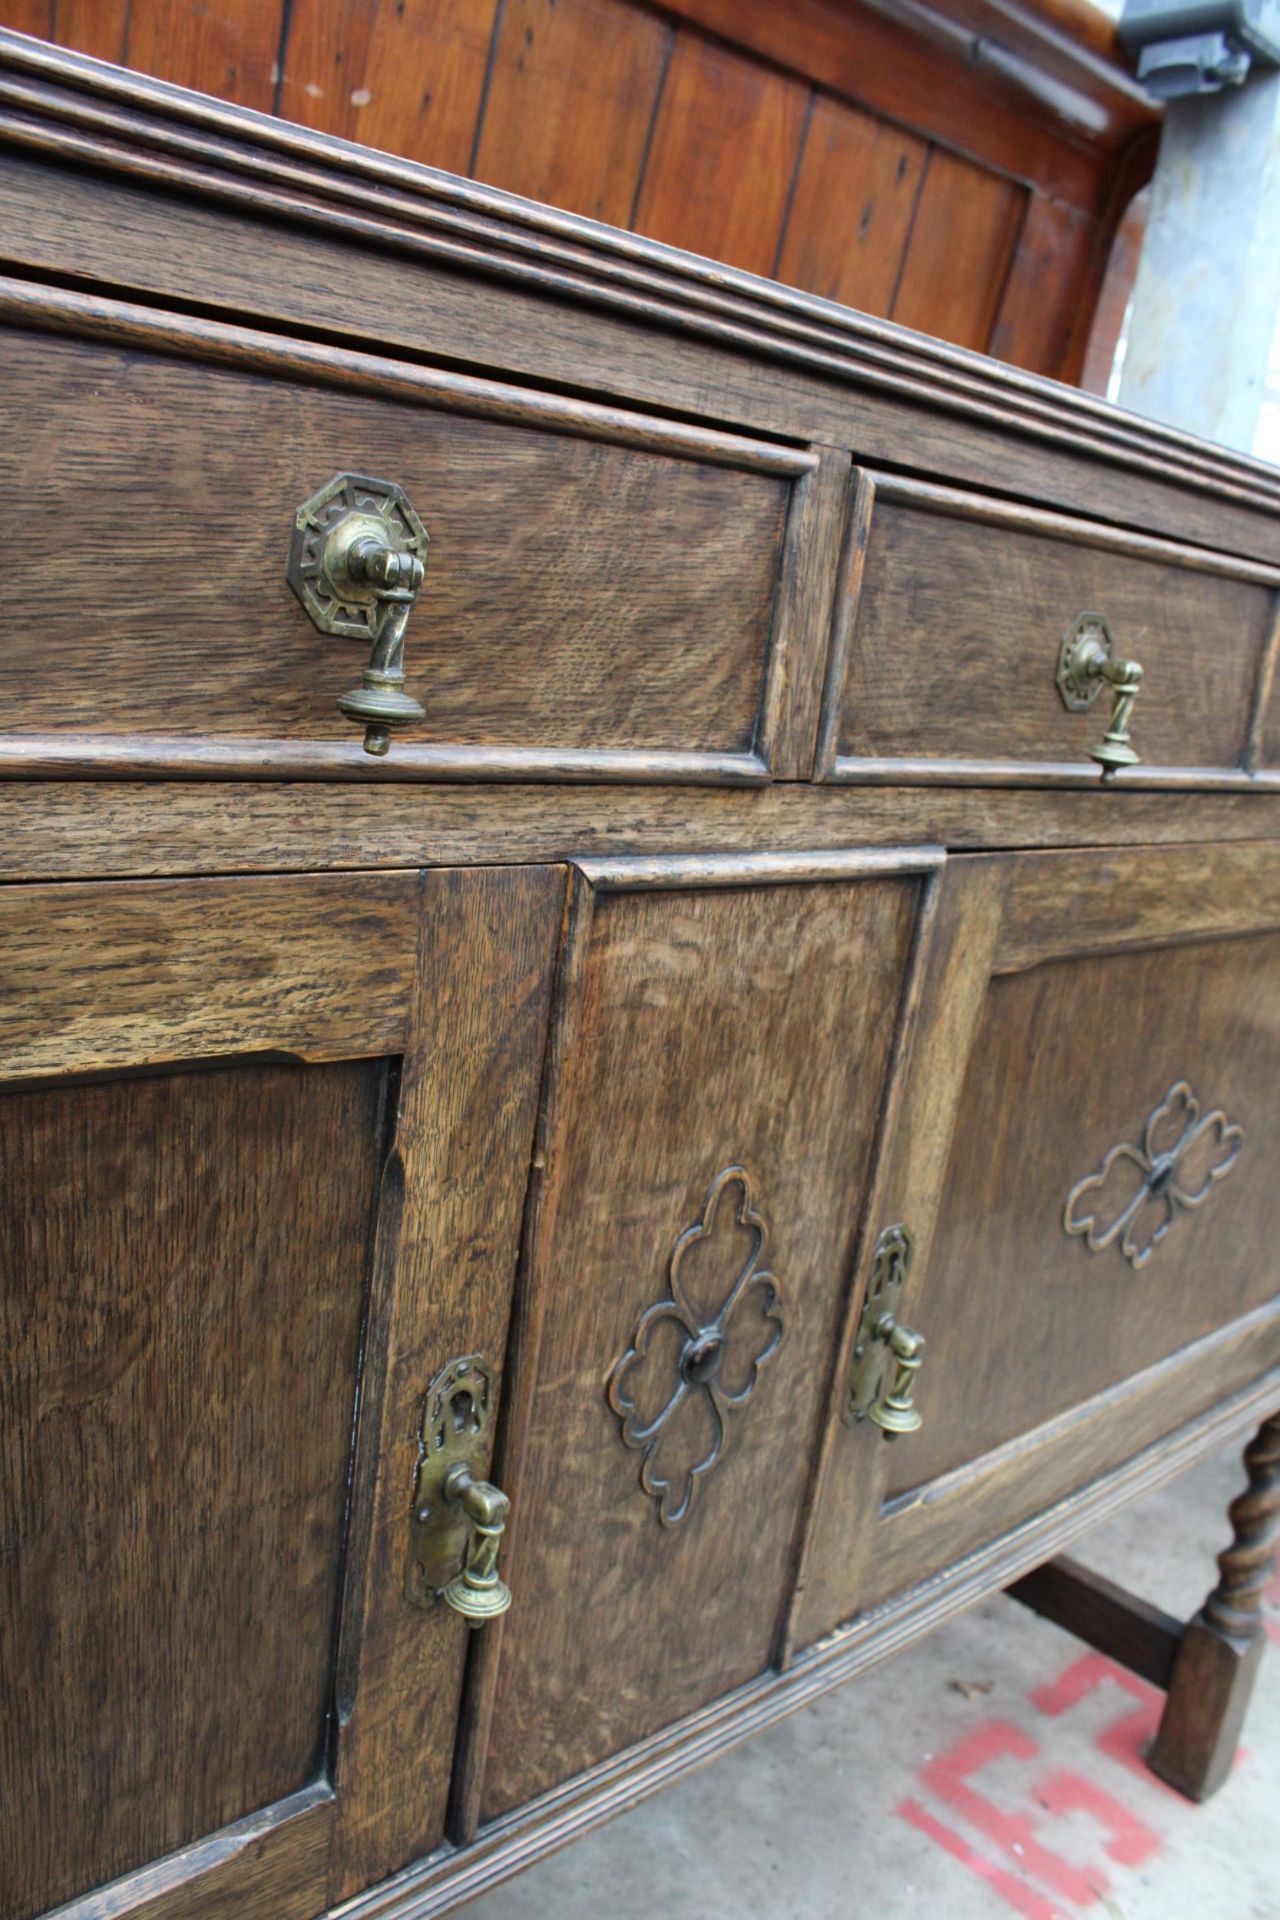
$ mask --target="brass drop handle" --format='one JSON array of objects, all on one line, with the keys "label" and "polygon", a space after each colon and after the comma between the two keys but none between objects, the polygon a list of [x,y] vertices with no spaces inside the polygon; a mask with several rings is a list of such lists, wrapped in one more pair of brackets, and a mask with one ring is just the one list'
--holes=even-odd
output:
[{"label": "brass drop handle", "polygon": [[454,1359],[435,1376],[425,1395],[419,1432],[419,1455],[410,1514],[405,1596],[413,1606],[431,1612],[441,1601],[476,1627],[503,1614],[511,1606],[512,1592],[497,1571],[497,1558],[510,1511],[509,1496],[482,1476],[490,1450],[496,1397],[493,1370],[483,1355],[473,1354]]},{"label": "brass drop handle", "polygon": [[1119,768],[1140,764],[1140,756],[1131,743],[1130,728],[1132,711],[1143,682],[1143,668],[1136,660],[1117,658],[1109,624],[1101,614],[1081,614],[1064,637],[1059,652],[1057,683],[1063,703],[1071,711],[1082,711],[1091,707],[1105,686],[1112,691],[1111,719],[1102,740],[1088,750],[1089,757],[1101,766],[1103,783],[1112,783]]},{"label": "brass drop handle", "polygon": [[295,517],[286,579],[319,632],[367,640],[372,649],[359,686],[338,698],[339,711],[364,728],[364,751],[377,757],[388,753],[393,729],[424,720],[424,708],[406,692],[403,659],[406,623],[423,583],[428,535],[402,489],[396,484],[348,473],[338,475],[300,507]]},{"label": "brass drop handle", "polygon": [[922,1426],[922,1416],[913,1401],[915,1379],[923,1363],[924,1340],[920,1334],[886,1316],[877,1326],[877,1337],[886,1344],[892,1363],[883,1376],[880,1392],[867,1411],[867,1417],[889,1438],[916,1431]]},{"label": "brass drop handle", "polygon": [[497,1572],[497,1556],[511,1505],[507,1495],[489,1482],[476,1479],[464,1463],[452,1468],[444,1483],[444,1498],[460,1503],[470,1523],[470,1536],[461,1570],[440,1592],[445,1603],[476,1627],[506,1612],[512,1602],[512,1592]]},{"label": "brass drop handle", "polygon": [[856,1337],[844,1415],[847,1424],[868,1420],[890,1439],[919,1430],[923,1419],[913,1400],[916,1378],[923,1363],[924,1338],[899,1319],[902,1300],[908,1282],[914,1250],[911,1235],[901,1224],[886,1228],[878,1238],[873,1252],[871,1273]]}]

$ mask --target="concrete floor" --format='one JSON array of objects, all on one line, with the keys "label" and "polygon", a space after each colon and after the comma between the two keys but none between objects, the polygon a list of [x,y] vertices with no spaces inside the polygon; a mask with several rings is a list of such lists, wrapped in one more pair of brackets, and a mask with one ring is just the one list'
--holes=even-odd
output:
[{"label": "concrete floor", "polygon": [[[944,1920],[1077,1920],[1280,1920],[1280,1588],[1269,1595],[1268,1628],[1276,1648],[1263,1666],[1235,1775],[1215,1800],[1198,1809],[1163,1787],[1141,1765],[1140,1753],[1155,1725],[1158,1695],[1000,1595],[911,1650],[823,1699],[465,1909],[469,1920],[796,1920],[894,1920],[923,1913]],[[1244,1483],[1234,1447],[1090,1535],[1077,1556],[1181,1615],[1195,1610],[1215,1575],[1211,1556],[1226,1541],[1225,1504]]]}]

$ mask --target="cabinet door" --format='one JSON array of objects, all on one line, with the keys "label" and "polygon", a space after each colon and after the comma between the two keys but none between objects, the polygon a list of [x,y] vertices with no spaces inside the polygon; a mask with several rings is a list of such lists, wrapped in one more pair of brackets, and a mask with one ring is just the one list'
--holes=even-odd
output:
[{"label": "cabinet door", "polygon": [[849,1265],[920,904],[940,855],[831,855],[588,863],[578,870],[538,1148],[503,1474],[514,1500],[509,1572],[517,1602],[498,1639],[481,1646],[474,1717],[481,1734],[465,1786],[467,1820],[499,1815],[697,1709],[770,1665],[792,1580],[817,1436],[827,1407]]},{"label": "cabinet door", "polygon": [[1067,852],[953,860],[947,870],[911,1034],[905,1038],[880,1171],[859,1258],[859,1288],[893,1286],[895,1318],[925,1339],[914,1397],[923,1424],[888,1443],[871,1418],[834,1419],[807,1549],[797,1637],[801,1644],[963,1558],[966,1579],[988,1584],[1053,1550],[1108,1488],[1174,1468],[1179,1428],[1190,1447],[1216,1410],[1275,1395],[1280,1355],[1280,1187],[1272,1165],[1280,1121],[1280,848],[1240,847]]},{"label": "cabinet door", "polygon": [[74,1916],[107,1911],[91,1890],[113,1881],[109,1911],[164,1916],[248,1910],[301,1920],[440,1840],[467,1631],[457,1614],[407,1604],[404,1563],[423,1391],[438,1366],[479,1349],[501,1362],[563,892],[562,872],[535,870],[16,887],[0,892],[6,990],[0,1006],[0,1157],[5,1193],[0,1262],[0,1911],[21,1920],[67,1901]]}]

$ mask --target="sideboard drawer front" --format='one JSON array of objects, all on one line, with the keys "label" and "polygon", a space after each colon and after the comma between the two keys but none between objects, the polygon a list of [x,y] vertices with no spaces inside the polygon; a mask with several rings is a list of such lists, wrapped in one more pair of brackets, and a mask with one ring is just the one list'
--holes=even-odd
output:
[{"label": "sideboard drawer front", "polygon": [[[750,1680],[770,1664],[790,1587],[814,1448],[826,1411],[839,1317],[921,886],[911,874],[763,885],[744,873],[738,886],[668,885],[620,893],[584,886],[578,896],[528,1250],[529,1323],[541,1328],[539,1353],[522,1348],[527,1431],[510,1468],[513,1515],[509,1570],[519,1607],[504,1633],[484,1792],[484,1817],[504,1812]],[[814,1044],[813,1006],[823,1005],[825,1044]],[[719,1354],[702,1337],[712,1322],[724,1328]]]},{"label": "sideboard drawer front", "polygon": [[323,350],[266,346],[223,353],[224,364],[133,349],[110,341],[16,332],[5,338],[0,433],[23,452],[23,482],[9,536],[22,555],[22,595],[7,602],[4,729],[14,752],[51,733],[89,737],[111,762],[203,754],[204,769],[367,774],[378,767],[335,702],[361,679],[370,643],[318,632],[285,580],[297,510],[339,473],[374,476],[401,486],[428,533],[425,580],[406,625],[406,681],[426,717],[395,737],[388,771],[541,771],[613,771],[624,777],[762,777],[760,719],[767,704],[793,494],[816,463],[809,454],[350,355],[327,377]]},{"label": "sideboard drawer front", "polygon": [[1101,617],[1109,630],[1115,659],[1134,659],[1144,672],[1131,717],[1132,744],[1141,762],[1121,772],[1121,782],[1241,776],[1263,661],[1273,632],[1279,571],[1041,511],[882,476],[864,476],[828,683],[820,769],[829,779],[1084,783],[1097,781],[1101,770],[1088,755],[1109,726],[1112,693],[1101,684],[1087,710],[1069,709],[1058,690],[1059,650],[1084,616]]}]

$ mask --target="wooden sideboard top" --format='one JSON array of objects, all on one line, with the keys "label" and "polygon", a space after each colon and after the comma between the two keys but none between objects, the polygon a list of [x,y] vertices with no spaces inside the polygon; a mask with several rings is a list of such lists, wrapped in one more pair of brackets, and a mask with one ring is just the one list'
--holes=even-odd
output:
[{"label": "wooden sideboard top", "polygon": [[[639,237],[0,30],[0,211],[13,264],[45,276],[133,290],[154,301],[229,314],[416,357],[444,359],[743,428],[856,449],[858,457],[988,487],[1267,560],[1280,560],[1280,474],[1267,465],[1118,411],[1104,401],[815,297]],[[106,218],[101,188],[111,178],[114,206]]]},{"label": "wooden sideboard top", "polygon": [[104,0],[84,8],[48,0],[0,0],[0,23],[157,77],[702,253],[1045,373],[1102,391],[1136,265],[1145,210],[1132,204],[1153,168],[1161,111],[1131,74],[1110,21],[1086,0],[915,0],[906,8],[872,0],[393,0],[221,0],[213,12],[176,0]]}]

